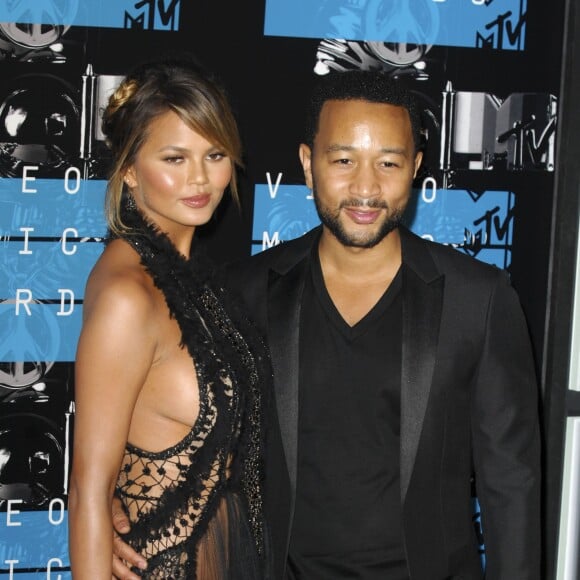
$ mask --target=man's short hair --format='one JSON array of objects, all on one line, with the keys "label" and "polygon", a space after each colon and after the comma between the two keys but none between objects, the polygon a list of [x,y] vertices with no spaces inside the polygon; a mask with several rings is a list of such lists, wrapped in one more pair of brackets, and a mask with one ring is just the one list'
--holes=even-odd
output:
[{"label": "man's short hair", "polygon": [[305,142],[312,148],[317,131],[321,111],[325,102],[331,100],[361,100],[373,103],[380,103],[403,107],[408,111],[411,123],[411,128],[416,152],[422,147],[421,130],[421,120],[417,105],[413,96],[400,82],[379,71],[368,71],[354,70],[342,72],[334,72],[322,77],[314,88],[308,108]]}]

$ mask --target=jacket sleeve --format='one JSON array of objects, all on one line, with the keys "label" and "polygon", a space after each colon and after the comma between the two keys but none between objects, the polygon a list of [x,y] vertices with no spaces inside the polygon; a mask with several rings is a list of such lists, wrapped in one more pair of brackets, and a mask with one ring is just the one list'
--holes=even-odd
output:
[{"label": "jacket sleeve", "polygon": [[490,296],[487,313],[483,348],[471,398],[471,416],[474,466],[477,493],[481,508],[482,524],[486,554],[486,580],[540,580],[540,444],[538,410],[538,390],[527,326],[516,294],[503,272],[498,272],[497,282]]}]

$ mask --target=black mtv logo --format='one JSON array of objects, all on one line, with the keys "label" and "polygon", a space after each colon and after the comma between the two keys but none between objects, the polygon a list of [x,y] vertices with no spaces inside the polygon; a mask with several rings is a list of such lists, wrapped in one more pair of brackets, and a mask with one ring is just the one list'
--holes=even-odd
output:
[{"label": "black mtv logo", "polygon": [[527,14],[523,13],[514,25],[512,18],[512,11],[498,15],[496,19],[485,26],[486,30],[491,32],[483,36],[478,30],[476,33],[476,48],[489,48],[502,49],[507,46],[521,48],[521,43],[523,40],[523,29],[527,19]]},{"label": "black mtv logo", "polygon": [[464,243],[462,246],[465,252],[475,257],[484,249],[508,250],[510,246],[509,234],[511,226],[513,223],[514,213],[513,208],[510,208],[505,216],[502,216],[500,207],[497,206],[487,211],[480,217],[472,222],[476,229],[472,231],[465,229],[464,236]]},{"label": "black mtv logo", "polygon": [[155,29],[155,25],[156,17],[158,17],[164,29],[168,29],[174,31],[177,27],[177,17],[180,0],[169,0],[169,4],[166,8],[166,0],[140,0],[134,4],[135,13],[131,14],[125,10],[124,24],[124,28],[128,29],[149,30]]}]

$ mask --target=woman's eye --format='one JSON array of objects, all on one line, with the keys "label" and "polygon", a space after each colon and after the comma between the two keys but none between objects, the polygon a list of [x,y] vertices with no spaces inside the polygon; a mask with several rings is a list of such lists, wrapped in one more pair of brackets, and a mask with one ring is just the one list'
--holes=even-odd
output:
[{"label": "woman's eye", "polygon": [[183,157],[181,156],[170,156],[163,159],[167,162],[173,164],[181,162],[183,159]]},{"label": "woman's eye", "polygon": [[210,153],[208,156],[209,159],[213,161],[217,161],[227,157],[227,154],[224,152],[213,152],[215,153]]}]

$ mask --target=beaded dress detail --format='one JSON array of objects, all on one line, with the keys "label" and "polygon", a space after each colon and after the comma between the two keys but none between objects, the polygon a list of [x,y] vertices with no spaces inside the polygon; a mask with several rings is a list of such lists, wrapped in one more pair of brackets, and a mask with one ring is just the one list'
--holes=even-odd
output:
[{"label": "beaded dress detail", "polygon": [[264,380],[271,378],[266,350],[257,333],[222,287],[211,278],[212,267],[193,246],[189,260],[183,257],[164,234],[160,232],[136,210],[124,207],[123,219],[132,231],[123,237],[140,255],[141,263],[163,294],[171,314],[178,324],[182,334],[182,343],[194,361],[199,387],[199,414],[189,433],[177,444],[161,452],[148,452],[127,443],[117,483],[116,494],[122,500],[131,521],[131,532],[124,538],[149,561],[147,571],[137,573],[148,579],[181,580],[259,579],[264,577],[264,533],[262,517],[262,430],[260,409]]}]

